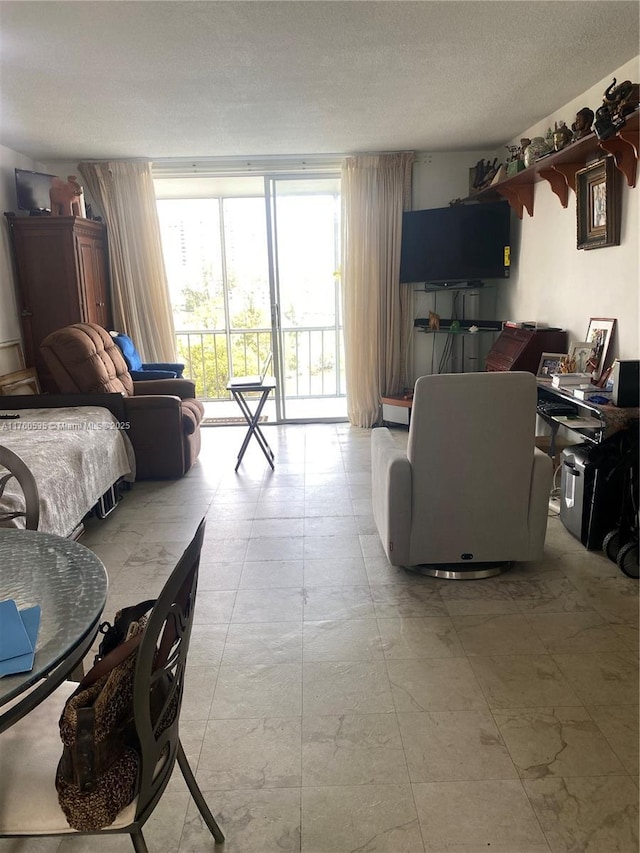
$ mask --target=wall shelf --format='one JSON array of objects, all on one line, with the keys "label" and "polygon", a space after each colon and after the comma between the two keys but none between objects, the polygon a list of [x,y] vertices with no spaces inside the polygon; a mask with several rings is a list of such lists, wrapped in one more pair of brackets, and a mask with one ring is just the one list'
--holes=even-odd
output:
[{"label": "wall shelf", "polygon": [[533,217],[534,203],[534,184],[546,180],[564,208],[568,206],[569,188],[575,192],[577,171],[604,154],[612,154],[617,169],[623,174],[628,187],[635,187],[637,168],[639,140],[639,114],[637,110],[628,117],[625,125],[619,129],[615,135],[600,141],[594,133],[569,144],[562,149],[544,156],[520,172],[474,194],[470,199],[487,201],[498,196],[504,197],[521,220],[525,210]]},{"label": "wall shelf", "polygon": [[[503,321],[462,319],[457,321],[460,325],[456,328],[451,328],[452,319],[440,319],[440,328],[436,330],[429,327],[429,318],[416,318],[414,321],[414,327],[423,332],[427,333],[464,335],[467,334],[476,335],[481,333],[492,332],[498,333],[502,331]],[[475,325],[477,331],[471,332],[469,329]]]},{"label": "wall shelf", "polygon": [[458,337],[467,336],[475,337],[476,336],[488,333],[499,334],[501,330],[494,328],[485,328],[479,327],[476,332],[472,332],[468,329],[458,329],[444,328],[437,330],[430,329],[421,326],[417,327],[418,331],[428,334],[451,334]]},{"label": "wall shelf", "polygon": [[462,291],[468,293],[476,293],[494,288],[495,284],[482,281],[476,284],[470,285],[463,283],[455,283],[443,285],[430,284],[429,282],[425,282],[423,286],[416,291],[423,293],[429,293],[442,294],[450,292],[458,292]]}]

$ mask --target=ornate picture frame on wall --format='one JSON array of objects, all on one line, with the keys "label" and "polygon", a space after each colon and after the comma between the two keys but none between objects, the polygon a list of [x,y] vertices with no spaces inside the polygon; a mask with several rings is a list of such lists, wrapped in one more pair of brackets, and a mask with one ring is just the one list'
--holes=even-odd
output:
[{"label": "ornate picture frame on wall", "polygon": [[586,340],[590,345],[591,349],[585,365],[585,372],[591,372],[593,380],[597,383],[608,365],[608,356],[616,323],[614,318],[591,318],[589,324]]},{"label": "ornate picture frame on wall", "polygon": [[618,173],[611,156],[607,156],[576,172],[577,245],[577,249],[594,249],[620,244],[620,196],[618,190]]}]

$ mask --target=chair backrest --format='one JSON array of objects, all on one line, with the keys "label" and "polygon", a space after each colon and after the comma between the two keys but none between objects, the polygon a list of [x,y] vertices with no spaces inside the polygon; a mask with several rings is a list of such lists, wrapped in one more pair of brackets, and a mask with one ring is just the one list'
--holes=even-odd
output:
[{"label": "chair backrest", "polygon": [[120,393],[127,397],[133,395],[133,382],[121,352],[108,331],[96,324],[78,323],[55,331],[45,338],[40,347],[44,359],[61,393]]},{"label": "chair backrest", "polygon": [[21,488],[24,495],[24,510],[9,511],[5,513],[0,510],[0,522],[25,517],[25,528],[31,530],[37,530],[39,521],[39,494],[36,481],[26,463],[14,452],[4,446],[0,446],[0,465],[8,470],[9,474],[2,475],[0,471],[0,498],[1,498],[10,479],[15,478]]},{"label": "chair backrest", "polygon": [[184,677],[196,599],[198,571],[205,527],[204,518],[200,523],[195,535],[167,581],[155,604],[147,624],[138,652],[134,682],[134,719],[141,750],[141,774],[136,819],[144,821],[155,806],[168,782],[175,763],[179,742],[179,719],[184,686]]},{"label": "chair backrest", "polygon": [[428,540],[431,550],[437,553],[439,541],[443,548],[453,537],[461,543],[473,539],[477,544],[496,536],[496,518],[500,519],[500,535],[515,543],[528,540],[528,513],[535,442],[536,382],[534,374],[519,372],[462,373],[419,377],[415,385],[407,453],[412,468],[412,512],[411,549],[419,551]]},{"label": "chair backrest", "polygon": [[138,371],[142,370],[142,359],[130,337],[122,333],[110,332],[114,341],[119,348],[129,371]]}]

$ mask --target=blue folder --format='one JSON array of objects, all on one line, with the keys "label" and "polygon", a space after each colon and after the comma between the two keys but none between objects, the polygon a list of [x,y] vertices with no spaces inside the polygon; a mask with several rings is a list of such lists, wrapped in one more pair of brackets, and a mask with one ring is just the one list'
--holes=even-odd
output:
[{"label": "blue folder", "polygon": [[35,649],[40,622],[41,608],[36,606],[19,611],[14,600],[0,601],[0,677],[12,674],[29,671],[33,668]]}]

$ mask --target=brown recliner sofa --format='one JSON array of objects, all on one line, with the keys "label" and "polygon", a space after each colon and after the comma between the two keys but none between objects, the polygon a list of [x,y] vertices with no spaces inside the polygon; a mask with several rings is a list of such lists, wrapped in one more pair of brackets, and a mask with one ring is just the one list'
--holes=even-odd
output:
[{"label": "brown recliner sofa", "polygon": [[195,383],[187,379],[169,379],[133,381],[120,351],[107,330],[95,324],[79,323],[59,329],[46,337],[40,347],[44,359],[59,389],[62,394],[88,394],[111,393],[121,394],[124,399],[125,421],[129,424],[127,432],[136,454],[136,479],[164,479],[181,477],[191,468],[197,458],[201,444],[200,425],[205,409],[195,397]]}]

